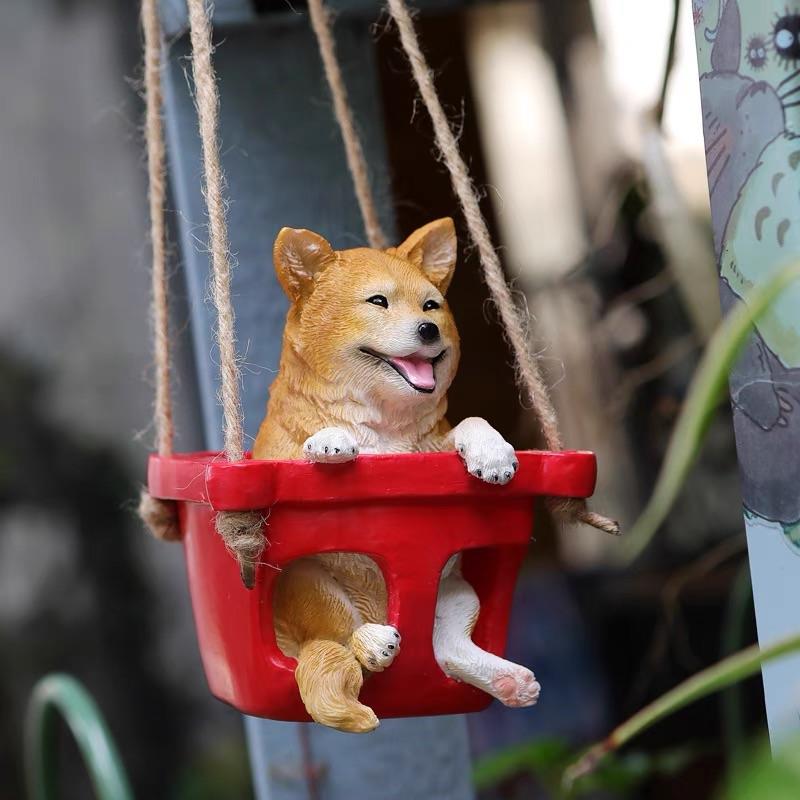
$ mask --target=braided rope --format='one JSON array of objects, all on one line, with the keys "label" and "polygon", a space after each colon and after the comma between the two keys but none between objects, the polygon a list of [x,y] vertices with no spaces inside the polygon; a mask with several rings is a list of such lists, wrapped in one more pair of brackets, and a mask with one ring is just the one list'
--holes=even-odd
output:
[{"label": "braided rope", "polygon": [[[219,120],[219,96],[216,77],[212,62],[211,24],[204,0],[188,0],[193,79],[202,152],[204,193],[206,201],[212,273],[212,298],[217,311],[217,338],[219,349],[221,387],[220,396],[223,413],[223,431],[225,455],[230,462],[241,461],[244,456],[243,437],[243,418],[240,390],[240,373],[236,350],[235,317],[231,299],[231,267],[224,195],[224,176],[220,161],[218,134]],[[255,512],[220,513],[216,517],[216,528],[228,548],[238,559],[244,584],[251,589],[255,582],[255,567],[266,544],[261,515]]]},{"label": "braided rope", "polygon": [[[150,239],[152,251],[151,292],[151,314],[153,329],[153,354],[155,370],[155,396],[153,413],[156,447],[159,455],[168,456],[173,452],[174,428],[171,389],[171,365],[168,308],[168,285],[164,210],[166,194],[165,165],[165,149],[162,117],[161,58],[161,30],[155,0],[142,0],[141,19],[144,42],[144,86],[146,106],[146,118],[145,122],[149,192]],[[142,488],[137,513],[154,537],[166,541],[175,541],[180,538],[176,503],[154,498]]]}]

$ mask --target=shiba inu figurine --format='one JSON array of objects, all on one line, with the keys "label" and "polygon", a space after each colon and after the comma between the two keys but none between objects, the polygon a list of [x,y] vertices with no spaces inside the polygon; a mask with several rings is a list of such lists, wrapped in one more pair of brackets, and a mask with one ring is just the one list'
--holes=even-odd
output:
[{"label": "shiba inu figurine", "polygon": [[[512,480],[518,465],[513,447],[483,419],[470,418],[451,429],[445,418],[447,390],[457,370],[460,338],[444,297],[456,264],[456,236],[452,220],[446,217],[418,229],[399,246],[382,251],[365,248],[335,251],[324,238],[308,230],[281,229],[273,253],[277,277],[290,299],[279,372],[272,386],[267,413],[254,445],[254,459],[305,459],[329,464],[357,458],[359,453],[377,453],[457,450],[472,476],[500,485]],[[285,569],[278,581],[273,605],[277,640],[284,653],[297,658],[296,679],[306,709],[315,721],[348,732],[369,732],[379,724],[372,710],[357,701],[365,673],[386,670],[401,650],[401,632],[386,623],[386,589],[379,568],[368,556],[337,552],[300,559]],[[479,649],[470,638],[480,610],[477,595],[461,575],[459,555],[448,561],[440,582],[433,641],[436,660],[447,675],[484,690],[510,707],[534,705],[541,689],[531,671]]]}]

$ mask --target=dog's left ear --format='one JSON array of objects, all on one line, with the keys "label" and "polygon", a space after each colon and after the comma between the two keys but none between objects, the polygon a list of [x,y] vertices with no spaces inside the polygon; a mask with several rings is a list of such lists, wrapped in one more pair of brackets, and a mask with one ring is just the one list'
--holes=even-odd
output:
[{"label": "dog's left ear", "polygon": [[320,235],[305,229],[295,229],[283,227],[274,242],[273,253],[274,266],[279,281],[290,300],[296,302],[311,294],[315,279],[325,268],[335,261],[336,256],[329,242]]},{"label": "dog's left ear", "polygon": [[416,230],[400,245],[396,248],[396,253],[419,267],[430,281],[444,294],[447,290],[452,279],[457,257],[457,241],[454,224],[452,218],[447,217],[432,222]]}]

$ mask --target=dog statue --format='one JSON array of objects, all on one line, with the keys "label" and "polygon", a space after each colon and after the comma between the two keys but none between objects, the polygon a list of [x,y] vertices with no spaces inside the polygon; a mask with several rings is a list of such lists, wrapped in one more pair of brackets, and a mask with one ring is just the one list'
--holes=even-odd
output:
[{"label": "dog statue", "polygon": [[[512,479],[518,466],[513,447],[482,418],[468,418],[452,429],[445,418],[447,391],[457,370],[460,338],[444,297],[454,272],[457,252],[454,222],[446,217],[418,229],[399,246],[382,251],[364,248],[335,251],[322,236],[307,230],[281,229],[273,252],[276,274],[290,301],[279,369],[253,451],[254,459],[304,459],[325,464],[355,459],[359,454],[457,450],[471,474],[489,483],[504,484]],[[351,553],[335,553],[300,559],[284,570],[277,583],[274,602],[275,636],[284,654],[297,658],[296,678],[307,712],[318,722],[348,732],[369,732],[380,723],[371,709],[357,701],[365,673],[386,670],[400,651],[401,634],[386,622],[387,595],[382,573],[370,557]],[[434,657],[447,675],[477,687],[514,708],[536,703],[541,688],[530,670],[479,649],[470,638],[479,614],[478,596],[460,574],[460,556],[454,556],[445,567],[440,583],[433,639]]]}]

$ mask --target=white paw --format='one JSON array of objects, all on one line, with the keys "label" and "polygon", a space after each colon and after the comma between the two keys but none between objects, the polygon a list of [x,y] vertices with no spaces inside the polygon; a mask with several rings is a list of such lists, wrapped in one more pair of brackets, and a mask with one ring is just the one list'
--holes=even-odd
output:
[{"label": "white paw", "polygon": [[355,439],[346,431],[340,428],[329,427],[322,429],[307,439],[303,446],[304,457],[309,461],[325,463],[340,463],[355,459],[360,451]]},{"label": "white paw", "polygon": [[534,705],[539,697],[541,688],[534,675],[531,671],[523,667],[517,667],[517,669],[495,677],[491,685],[491,694],[508,707],[526,707]]},{"label": "white paw", "polygon": [[457,432],[455,443],[458,451],[465,463],[467,470],[474,476],[486,482],[498,484],[506,484],[512,479],[518,468],[518,461],[513,446],[506,442],[500,434],[481,420],[482,425],[471,425],[463,430]]},{"label": "white paw", "polygon": [[397,629],[392,626],[370,623],[359,626],[351,637],[350,646],[360,663],[367,669],[373,672],[380,672],[389,667],[400,650],[401,637]]}]

